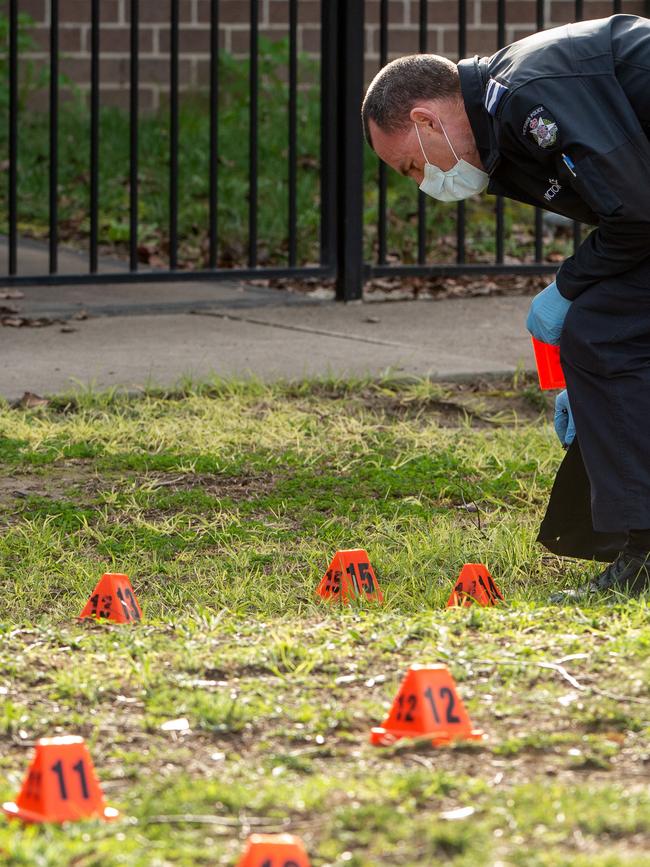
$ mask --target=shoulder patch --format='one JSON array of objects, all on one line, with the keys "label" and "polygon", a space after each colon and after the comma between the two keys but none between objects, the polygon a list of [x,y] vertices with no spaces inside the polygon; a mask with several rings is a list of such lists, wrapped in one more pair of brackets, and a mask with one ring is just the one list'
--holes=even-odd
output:
[{"label": "shoulder patch", "polygon": [[556,143],[558,135],[559,129],[554,117],[543,105],[539,105],[530,110],[524,122],[522,130],[522,135],[530,137],[535,144],[542,148],[550,148]]},{"label": "shoulder patch", "polygon": [[484,105],[490,115],[494,116],[496,112],[499,103],[504,94],[507,92],[508,88],[494,79],[495,78],[490,78],[485,92]]}]

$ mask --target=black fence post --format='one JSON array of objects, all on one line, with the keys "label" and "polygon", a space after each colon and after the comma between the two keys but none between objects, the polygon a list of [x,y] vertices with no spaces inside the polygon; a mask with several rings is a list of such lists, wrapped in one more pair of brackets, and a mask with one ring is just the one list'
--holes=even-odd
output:
[{"label": "black fence post", "polygon": [[338,11],[338,2],[326,2],[321,4],[321,60],[320,151],[320,218],[321,222],[320,239],[320,266],[334,268],[336,262],[337,192],[337,122],[336,113],[337,97],[336,74],[337,69]]},{"label": "black fence post", "polygon": [[52,276],[58,272],[58,188],[59,168],[58,164],[59,82],[59,0],[51,0],[50,11],[50,89],[49,102],[50,108],[49,125],[49,272]]},{"label": "black fence post", "polygon": [[363,294],[364,263],[363,258],[363,134],[361,126],[360,112],[364,83],[364,0],[338,1],[337,98],[337,148],[338,152],[337,195],[337,263],[336,300],[351,301],[361,299]]},{"label": "black fence post", "polygon": [[8,214],[9,222],[8,244],[9,242],[8,274],[13,277],[17,272],[17,244],[18,240],[17,225],[17,167],[18,143],[18,0],[11,0],[9,16],[9,164]]},{"label": "black fence post", "polygon": [[139,185],[138,177],[139,155],[139,127],[138,123],[139,99],[139,0],[131,0],[130,7],[130,66],[129,151],[129,216],[130,230],[129,234],[130,262],[130,271],[135,273],[138,269],[138,207]]}]

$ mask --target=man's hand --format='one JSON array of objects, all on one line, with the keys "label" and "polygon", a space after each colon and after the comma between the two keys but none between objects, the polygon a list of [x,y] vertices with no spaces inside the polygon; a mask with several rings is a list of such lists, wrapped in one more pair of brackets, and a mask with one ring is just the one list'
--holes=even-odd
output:
[{"label": "man's hand", "polygon": [[560,336],[566,315],[571,304],[572,303],[561,295],[554,281],[534,298],[530,307],[526,323],[527,329],[535,338],[544,343],[558,345],[560,341]]},{"label": "man's hand", "polygon": [[576,433],[573,417],[571,410],[567,391],[564,390],[558,394],[555,404],[555,409],[554,424],[556,433],[563,447],[567,448],[574,440]]}]

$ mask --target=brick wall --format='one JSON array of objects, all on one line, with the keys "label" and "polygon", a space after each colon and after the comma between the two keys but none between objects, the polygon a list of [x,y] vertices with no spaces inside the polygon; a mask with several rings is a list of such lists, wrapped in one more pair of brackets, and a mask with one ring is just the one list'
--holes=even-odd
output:
[{"label": "brick wall", "polygon": [[[140,0],[140,96],[142,109],[156,108],[166,90],[169,73],[169,0]],[[130,0],[101,0],[101,57],[100,70],[102,103],[128,105]],[[180,0],[180,42],[179,75],[182,89],[197,88],[206,84],[209,72],[210,0]],[[85,89],[89,83],[90,0],[59,0],[61,71]],[[420,0],[389,0],[389,58],[418,51]],[[457,4],[451,0],[428,0],[428,51],[458,59]],[[467,0],[467,55],[492,53],[496,48],[497,0]],[[220,0],[220,48],[236,56],[248,55],[250,0]],[[317,55],[319,49],[321,0],[299,0],[299,51]],[[31,16],[37,24],[32,32],[37,48],[30,56],[37,61],[46,60],[49,43],[50,0],[19,0],[19,10]],[[535,31],[536,0],[506,0],[506,40],[510,42]],[[288,0],[259,0],[260,33],[272,39],[286,37],[288,28]],[[366,78],[371,78],[379,66],[379,0],[366,0]],[[574,0],[544,0],[545,24],[550,27],[573,20]],[[584,18],[595,18],[612,14],[612,3],[601,0],[584,0]],[[623,0],[621,11],[643,15],[643,2]]]}]

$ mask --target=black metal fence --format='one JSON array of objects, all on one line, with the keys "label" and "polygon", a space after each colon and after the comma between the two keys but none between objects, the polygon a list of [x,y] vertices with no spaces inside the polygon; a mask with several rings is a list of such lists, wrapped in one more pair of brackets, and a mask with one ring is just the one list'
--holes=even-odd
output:
[{"label": "black metal fence", "polygon": [[[7,55],[8,108],[6,213],[2,216],[7,227],[7,268],[0,285],[27,283],[106,283],[172,280],[295,277],[335,278],[339,300],[361,299],[364,281],[370,277],[551,272],[558,264],[545,261],[541,210],[535,212],[532,255],[529,262],[508,262],[503,200],[495,199],[492,261],[472,261],[467,252],[471,244],[465,202],[454,206],[455,245],[449,261],[429,260],[428,209],[438,206],[414,189],[415,257],[411,263],[395,262],[389,248],[389,176],[383,164],[371,175],[376,186],[376,216],[370,256],[364,233],[364,168],[367,183],[367,160],[358,113],[367,74],[363,0],[329,0],[320,4],[320,128],[319,263],[301,262],[298,255],[298,186],[301,169],[298,158],[299,125],[298,116],[299,75],[298,26],[300,7],[298,0],[287,0],[287,175],[286,184],[287,240],[284,263],[260,264],[258,220],[259,198],[259,0],[242,0],[249,13],[248,118],[247,261],[229,268],[219,266],[220,222],[222,203],[219,198],[220,144],[219,0],[210,1],[209,146],[206,151],[208,248],[202,268],[179,268],[179,68],[180,0],[169,0],[168,207],[168,268],[143,268],[139,255],[139,133],[141,118],[139,99],[139,0],[129,0],[130,40],[128,210],[128,268],[100,269],[100,67],[102,34],[100,0],[89,0],[90,38],[87,175],[87,272],[62,274],[59,267],[59,205],[61,196],[59,135],[60,91],[59,0],[50,0],[49,59],[49,179],[48,268],[45,274],[21,274],[19,266],[19,137],[20,27],[20,0],[8,0]],[[391,41],[388,0],[381,0],[378,11],[379,66],[388,60]],[[410,6],[418,11],[418,51],[436,50],[429,44],[431,5],[422,0]],[[457,56],[467,56],[468,0],[457,0]],[[507,0],[497,0],[494,50],[506,44]],[[536,30],[546,27],[544,0],[536,0]],[[584,18],[584,0],[574,0],[574,21]],[[580,226],[574,225],[574,245],[580,241]],[[612,12],[621,11],[621,0],[613,0]]]}]

